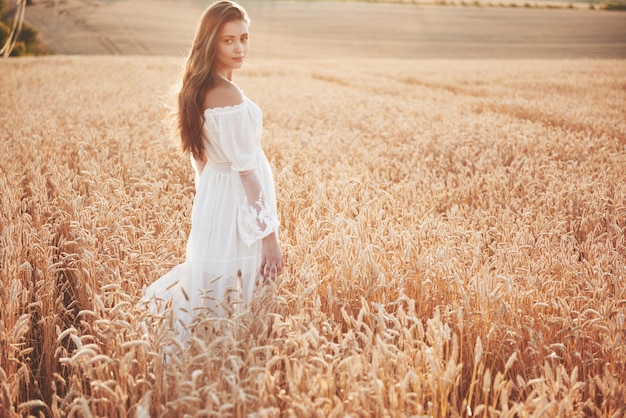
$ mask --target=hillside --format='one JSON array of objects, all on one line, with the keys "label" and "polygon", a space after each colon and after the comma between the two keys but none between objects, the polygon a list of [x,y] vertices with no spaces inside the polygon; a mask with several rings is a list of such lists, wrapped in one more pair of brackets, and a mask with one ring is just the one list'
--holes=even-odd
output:
[{"label": "hillside", "polygon": [[[626,27],[623,13],[584,9],[548,9],[533,6],[538,2],[520,2],[520,7],[497,7],[498,1],[491,2],[495,7],[436,6],[432,4],[406,4],[370,2],[272,1],[242,0],[252,19],[251,32],[252,56],[259,59],[310,59],[361,58],[365,59],[488,58],[513,59],[610,58],[626,58]],[[184,56],[188,49],[199,17],[207,3],[199,1],[142,0],[102,1],[68,0],[61,2],[34,0],[34,5],[27,8],[26,20],[36,28],[51,51],[60,55],[159,55]]]}]

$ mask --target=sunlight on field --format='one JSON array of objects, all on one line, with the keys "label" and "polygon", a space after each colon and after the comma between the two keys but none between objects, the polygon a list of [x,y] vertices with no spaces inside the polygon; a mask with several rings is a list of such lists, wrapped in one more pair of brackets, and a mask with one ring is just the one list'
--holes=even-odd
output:
[{"label": "sunlight on field", "polygon": [[626,120],[626,66],[624,61],[497,61],[250,61],[235,80],[265,112],[265,148],[275,171],[287,272],[277,286],[263,286],[249,311],[221,322],[207,317],[196,324],[197,337],[184,343],[168,332],[168,317],[156,318],[134,308],[142,289],[183,259],[194,189],[191,167],[167,129],[168,92],[177,81],[181,62],[175,58],[50,57],[0,61],[1,218],[0,231],[0,399],[6,418],[29,414],[49,416],[320,416],[619,416],[626,412],[626,240]]}]

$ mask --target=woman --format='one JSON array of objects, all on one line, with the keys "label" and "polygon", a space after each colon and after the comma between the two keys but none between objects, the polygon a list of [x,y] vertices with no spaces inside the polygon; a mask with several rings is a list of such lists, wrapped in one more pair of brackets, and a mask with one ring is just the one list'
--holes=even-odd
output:
[{"label": "woman", "polygon": [[248,50],[248,32],[249,18],[241,6],[231,1],[218,1],[210,6],[201,18],[186,66],[181,90],[178,97],[178,122],[183,150],[189,153],[195,173],[196,194],[192,211],[192,225],[187,247],[185,263],[179,265],[145,289],[144,300],[164,300],[171,304],[176,318],[187,326],[202,309],[221,316],[250,301],[258,278],[273,280],[283,272],[283,259],[277,235],[278,225],[274,184],[269,163],[261,148],[262,114],[258,106],[246,97],[232,81],[233,71],[241,67]]}]

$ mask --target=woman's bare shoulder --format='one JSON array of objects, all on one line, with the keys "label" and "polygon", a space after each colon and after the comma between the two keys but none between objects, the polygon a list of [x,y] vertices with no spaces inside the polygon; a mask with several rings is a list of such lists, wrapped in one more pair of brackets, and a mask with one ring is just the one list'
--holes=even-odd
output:
[{"label": "woman's bare shoulder", "polygon": [[204,102],[204,109],[219,108],[237,105],[243,103],[243,96],[241,91],[235,84],[225,81],[224,81],[217,84],[207,92]]}]

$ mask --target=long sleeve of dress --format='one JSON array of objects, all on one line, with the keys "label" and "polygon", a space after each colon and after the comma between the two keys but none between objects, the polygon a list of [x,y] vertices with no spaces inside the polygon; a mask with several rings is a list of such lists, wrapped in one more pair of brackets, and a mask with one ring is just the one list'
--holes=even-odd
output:
[{"label": "long sleeve of dress", "polygon": [[262,186],[257,168],[260,160],[261,149],[260,142],[261,132],[256,131],[247,108],[242,103],[221,114],[218,121],[219,140],[220,146],[226,157],[231,163],[231,170],[238,172],[242,191],[239,202],[237,202],[239,235],[248,246],[278,230],[279,224],[275,209],[268,202],[266,192]]}]

